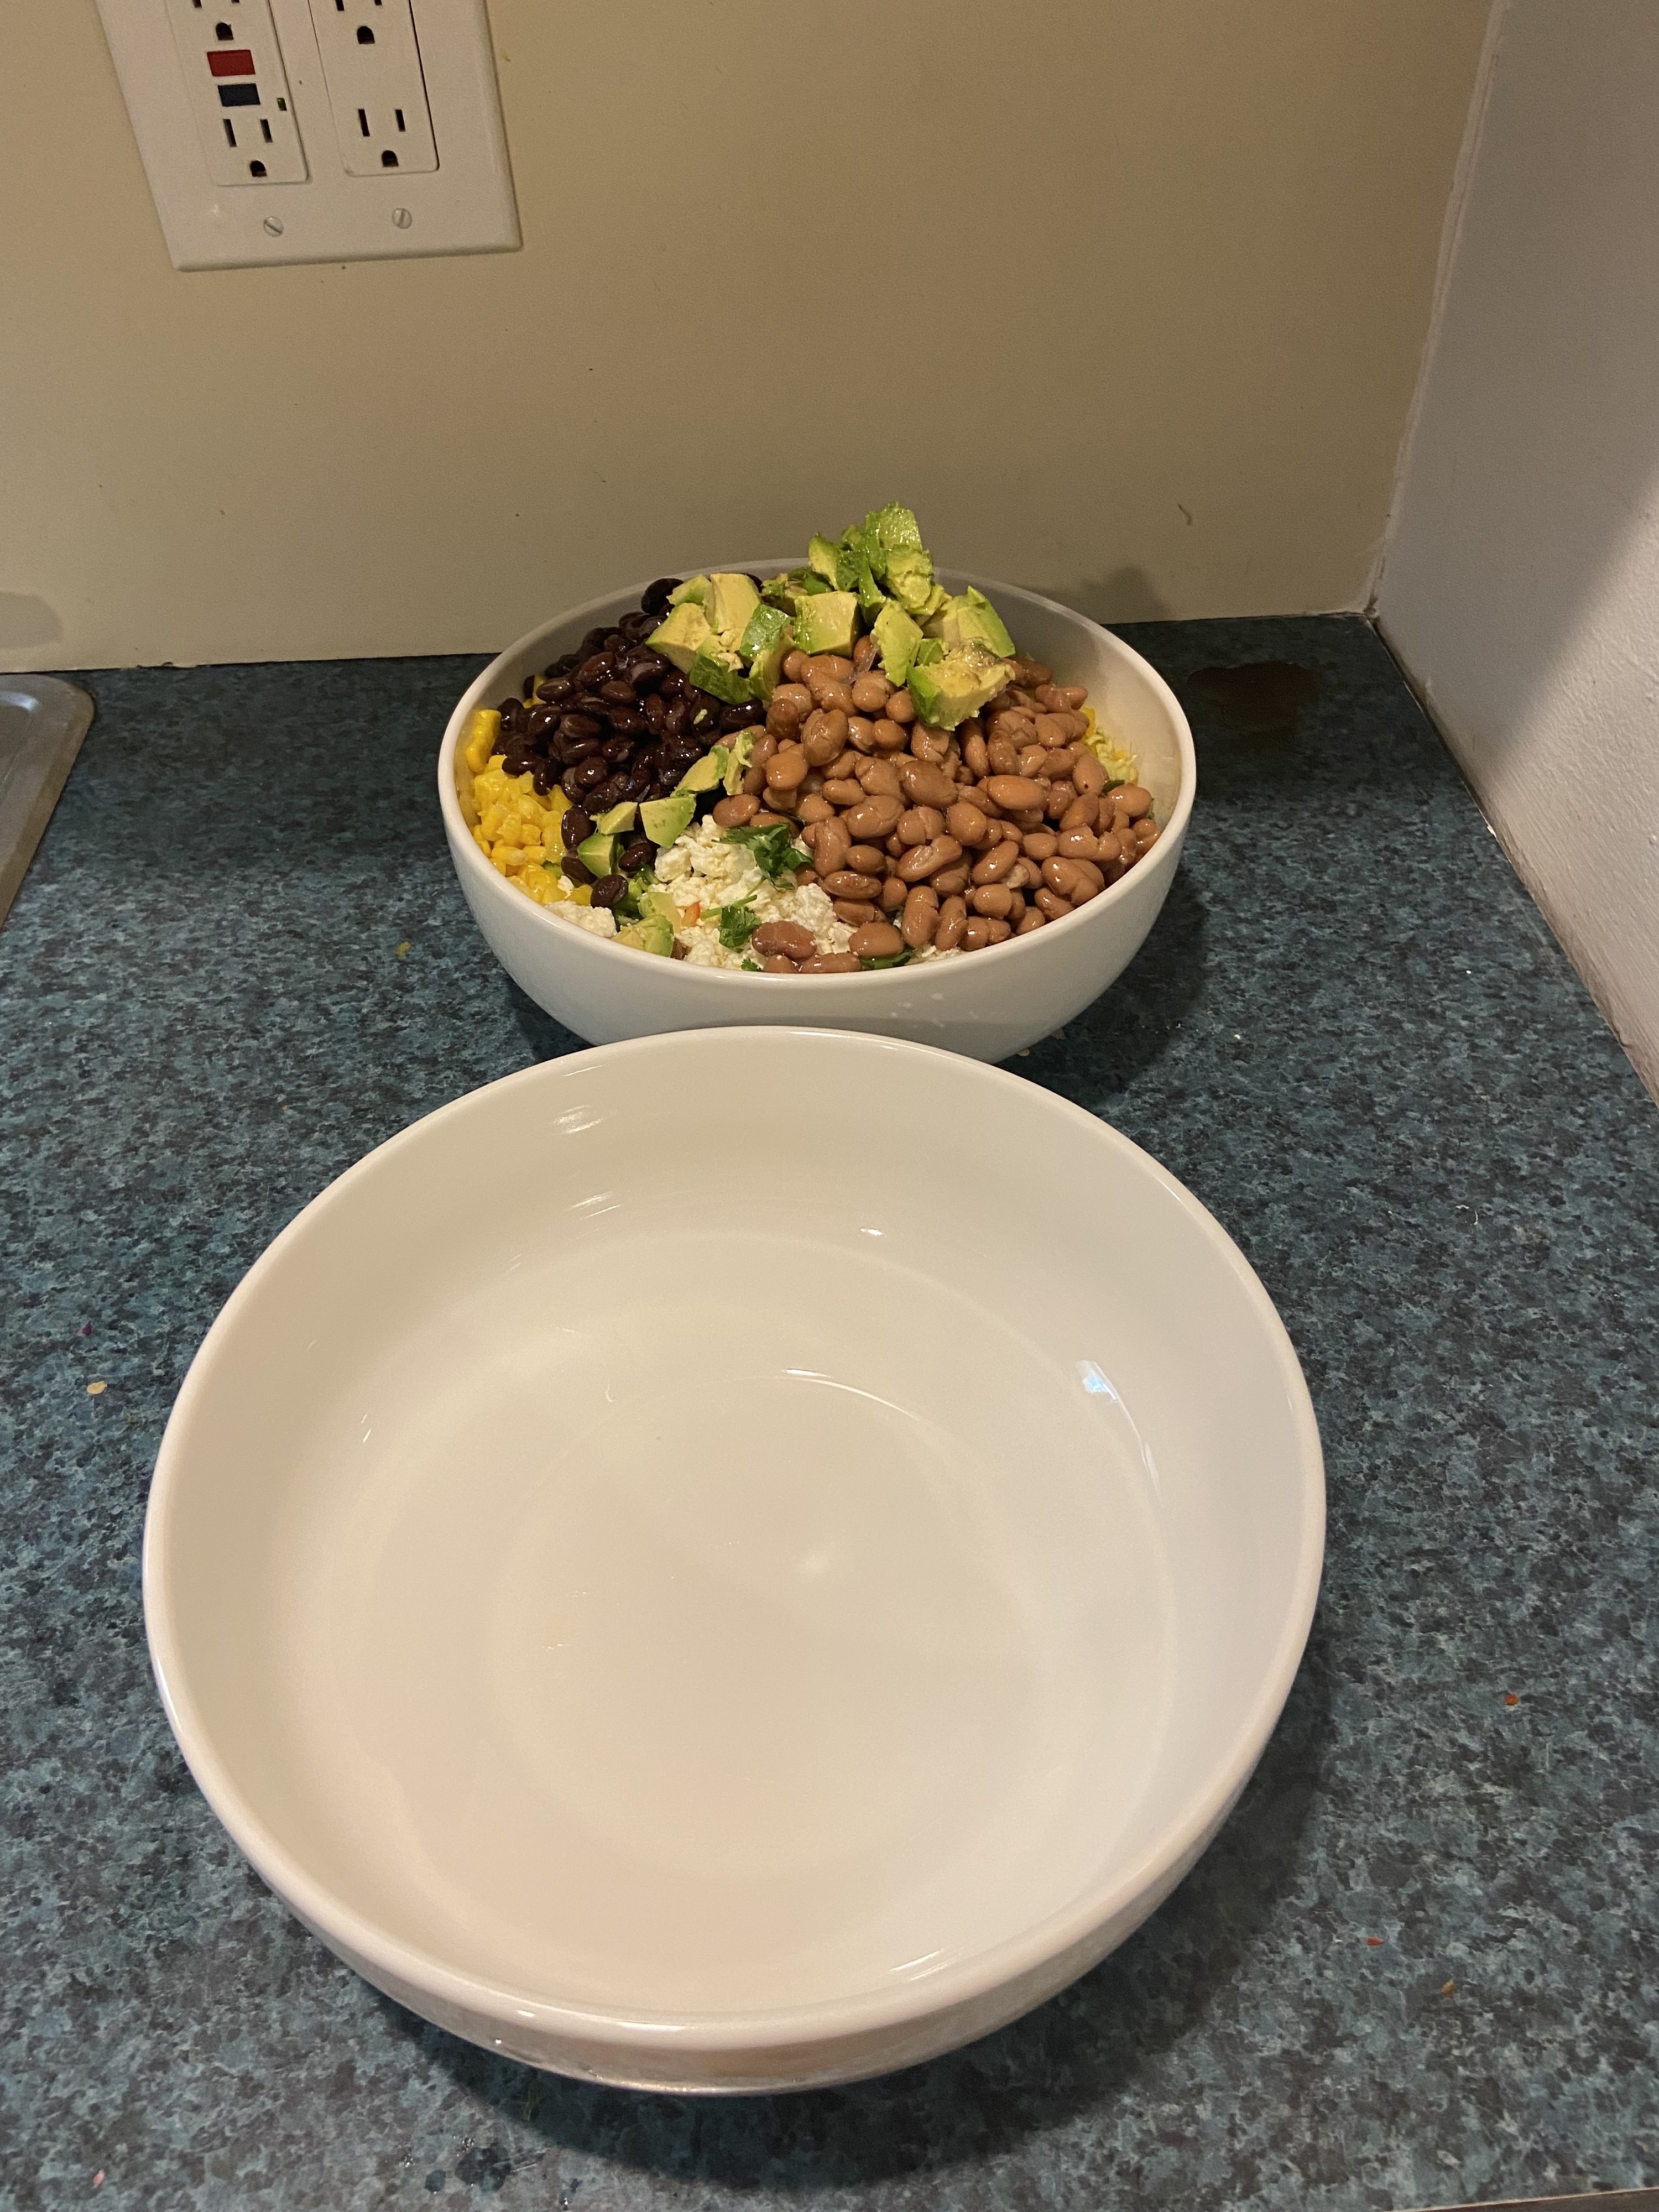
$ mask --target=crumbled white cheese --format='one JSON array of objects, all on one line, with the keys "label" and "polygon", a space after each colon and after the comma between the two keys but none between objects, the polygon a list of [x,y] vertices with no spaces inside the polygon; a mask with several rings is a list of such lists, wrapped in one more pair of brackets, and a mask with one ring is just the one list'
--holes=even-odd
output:
[{"label": "crumbled white cheese", "polygon": [[756,958],[750,951],[722,945],[719,934],[719,910],[728,904],[749,903],[760,922],[791,920],[808,928],[820,952],[844,951],[852,931],[836,917],[829,896],[817,884],[801,886],[766,878],[745,844],[726,842],[726,832],[708,818],[689,829],[673,846],[658,855],[655,870],[658,881],[669,890],[678,913],[674,932],[689,964],[738,969]]},{"label": "crumbled white cheese", "polygon": [[556,919],[600,937],[614,937],[617,932],[615,918],[609,908],[595,908],[567,901],[550,902],[543,908],[543,911]]}]

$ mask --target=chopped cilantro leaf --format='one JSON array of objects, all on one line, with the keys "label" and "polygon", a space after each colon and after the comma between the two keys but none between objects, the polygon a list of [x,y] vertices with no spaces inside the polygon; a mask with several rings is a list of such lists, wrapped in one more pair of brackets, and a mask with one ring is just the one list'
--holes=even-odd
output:
[{"label": "chopped cilantro leaf", "polygon": [[918,957],[915,949],[908,946],[895,955],[864,957],[860,963],[863,970],[875,970],[890,969],[912,962]]},{"label": "chopped cilantro leaf", "polygon": [[793,828],[786,823],[763,828],[740,827],[726,831],[725,842],[744,846],[750,851],[761,872],[773,880],[811,865],[811,855],[794,842]]},{"label": "chopped cilantro leaf", "polygon": [[759,926],[759,918],[748,901],[724,905],[719,911],[718,930],[720,945],[728,949],[743,950]]}]

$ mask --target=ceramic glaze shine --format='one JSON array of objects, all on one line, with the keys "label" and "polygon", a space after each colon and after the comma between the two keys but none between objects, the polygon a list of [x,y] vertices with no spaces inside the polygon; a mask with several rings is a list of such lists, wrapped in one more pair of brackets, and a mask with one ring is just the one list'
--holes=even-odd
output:
[{"label": "ceramic glaze shine", "polygon": [[[766,2009],[924,1976],[1068,1901],[1111,1847],[1156,1760],[1172,1661],[1166,1578],[1145,1463],[1119,1405],[1004,1319],[879,1252],[677,1228],[673,1217],[619,1224],[573,1304],[567,1257],[520,1255],[508,1279],[454,1288],[320,1435],[289,1532],[272,1633],[307,1732],[295,1748],[333,1826],[329,1850],[404,1934],[512,1987],[559,1986],[574,2001],[635,2008]],[[743,1304],[740,1336],[725,1338],[721,1284],[770,1279],[771,1297]],[[872,1301],[890,1312],[890,1328],[871,1331]]]}]

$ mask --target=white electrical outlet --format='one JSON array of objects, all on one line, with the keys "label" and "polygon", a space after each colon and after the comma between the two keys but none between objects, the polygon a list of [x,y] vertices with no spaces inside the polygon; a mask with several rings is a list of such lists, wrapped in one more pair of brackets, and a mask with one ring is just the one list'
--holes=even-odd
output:
[{"label": "white electrical outlet", "polygon": [[507,250],[520,243],[483,0],[109,0],[97,1],[173,265],[184,269]]},{"label": "white electrical outlet", "polygon": [[304,181],[307,174],[269,0],[167,0],[173,40],[209,174],[222,185]]},{"label": "white electrical outlet", "polygon": [[439,166],[419,52],[409,0],[310,0],[312,17],[322,59],[343,164],[352,175],[375,175],[385,170],[431,171]]}]

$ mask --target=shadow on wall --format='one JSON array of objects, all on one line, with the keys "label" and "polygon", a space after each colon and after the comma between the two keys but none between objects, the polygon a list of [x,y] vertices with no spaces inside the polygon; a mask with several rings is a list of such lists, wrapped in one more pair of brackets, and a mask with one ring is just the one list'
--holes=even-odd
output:
[{"label": "shadow on wall", "polygon": [[1125,564],[1099,579],[1085,579],[1070,585],[1036,585],[1034,589],[1102,624],[1170,618],[1172,611],[1146,570],[1137,565]]},{"label": "shadow on wall", "polygon": [[38,595],[0,591],[0,651],[17,652],[60,641],[64,635],[61,621],[51,605]]}]

